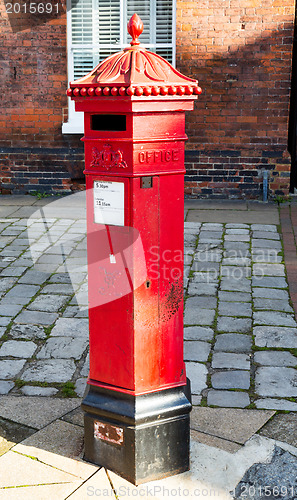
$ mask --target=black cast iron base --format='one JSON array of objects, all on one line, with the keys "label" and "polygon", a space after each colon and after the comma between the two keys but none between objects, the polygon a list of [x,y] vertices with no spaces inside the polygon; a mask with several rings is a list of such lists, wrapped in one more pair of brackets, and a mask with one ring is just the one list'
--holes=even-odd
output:
[{"label": "black cast iron base", "polygon": [[85,412],[85,459],[112,471],[136,485],[149,481],[159,479],[189,470],[189,438],[190,432],[189,413],[191,409],[190,383],[188,379],[187,386],[174,388],[138,396],[133,396],[119,392],[89,385],[89,390],[82,403],[82,408]]}]

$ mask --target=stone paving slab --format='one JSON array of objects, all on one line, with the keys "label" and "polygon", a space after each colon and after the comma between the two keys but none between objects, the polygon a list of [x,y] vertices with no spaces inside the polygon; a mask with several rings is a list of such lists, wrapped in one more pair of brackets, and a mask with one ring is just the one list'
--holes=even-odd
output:
[{"label": "stone paving slab", "polygon": [[287,300],[275,299],[264,299],[258,298],[260,299],[254,299],[253,304],[254,302],[254,309],[257,310],[269,310],[276,311],[289,312],[293,313],[294,311],[293,309]]},{"label": "stone paving slab", "polygon": [[[264,230],[262,225],[262,231],[258,230],[259,231],[255,230],[253,232],[253,238],[267,239],[280,240],[280,237],[278,233],[270,231],[268,231],[267,226],[269,225],[265,226],[264,225]],[[274,227],[273,225],[272,227]]]},{"label": "stone paving slab", "polygon": [[77,398],[69,398],[69,399],[36,397],[20,396],[8,396],[10,395],[0,397],[0,417],[22,424],[35,429],[41,429],[53,421],[65,415],[74,409],[80,406],[81,400]]},{"label": "stone paving slab", "polygon": [[5,380],[13,379],[17,378],[18,375],[24,366],[26,362],[26,360],[25,359],[17,360],[6,359],[4,360],[0,360],[0,370],[1,378]]},{"label": "stone paving slab", "polygon": [[243,370],[249,370],[251,362],[250,361],[250,357],[245,354],[218,352],[214,352],[212,359],[212,368],[217,369],[223,368],[227,368]]},{"label": "stone paving slab", "polygon": [[250,375],[249,371],[231,370],[226,371],[218,371],[214,373],[211,377],[212,387],[215,389],[249,389],[250,385]]},{"label": "stone paving slab", "polygon": [[250,398],[246,392],[242,392],[223,390],[215,390],[211,389],[207,395],[207,402],[209,406],[215,406],[229,408],[227,407],[236,408],[244,408],[250,405]]},{"label": "stone paving slab", "polygon": [[50,334],[53,336],[79,337],[78,336],[88,337],[89,330],[88,325],[88,319],[64,318],[59,318]]},{"label": "stone paving slab", "polygon": [[218,288],[218,285],[214,284],[208,284],[194,283],[194,282],[189,284],[189,286],[188,291],[189,295],[212,296],[216,296]]},{"label": "stone paving slab", "polygon": [[[8,195],[1,195],[1,205],[4,206],[30,206],[38,204],[39,199],[38,201],[35,196],[27,195],[12,195],[14,196]],[[54,197],[50,199],[54,199]]]},{"label": "stone paving slab", "polygon": [[31,302],[27,307],[28,310],[37,311],[42,311],[50,313],[58,312],[69,300],[69,295],[61,295],[55,296],[48,294],[46,295],[40,295]]},{"label": "stone paving slab", "polygon": [[11,206],[1,206],[0,209],[0,217],[10,217],[16,212],[16,208]]},{"label": "stone paving slab", "polygon": [[84,414],[81,408],[82,407],[78,407],[61,417],[61,420],[77,425],[81,427],[84,427]]},{"label": "stone paving slab", "polygon": [[185,327],[184,330],[184,338],[185,340],[210,341],[213,339],[214,335],[214,330],[208,327],[204,327],[194,326],[192,327]]},{"label": "stone paving slab", "polygon": [[29,500],[36,499],[40,500],[57,499],[66,499],[71,493],[76,491],[80,486],[83,482],[80,480],[74,480],[70,483],[54,484],[38,485],[4,489],[0,491],[0,500]]},{"label": "stone paving slab", "polygon": [[231,258],[233,259],[251,258],[250,246],[249,242],[228,241],[224,241],[224,256],[227,258],[233,257]]},{"label": "stone paving slab", "polygon": [[0,382],[0,395],[4,395],[9,393],[10,391],[14,386],[14,382],[10,381],[6,381],[2,380]]},{"label": "stone paving slab", "polygon": [[199,311],[202,309],[207,309],[212,308],[210,309],[215,309],[217,305],[217,298],[215,297],[210,297],[197,296],[193,297],[189,297],[186,302],[186,306],[185,308],[186,312],[189,309],[194,308]]},{"label": "stone paving slab", "polygon": [[0,304],[0,315],[3,316],[8,316],[13,317],[19,313],[23,306],[20,304],[1,304],[1,301]]},{"label": "stone paving slab", "polygon": [[281,397],[285,396],[297,398],[297,374],[295,369],[286,367],[278,367],[266,366],[257,368],[255,378],[255,390],[258,395],[269,397]]},{"label": "stone paving slab", "polygon": [[[69,496],[69,500],[78,500],[87,499],[90,493],[92,494],[97,492],[113,500],[116,500],[116,496],[114,495],[115,487],[113,490],[113,483],[110,482],[110,470],[109,473],[109,478],[103,468],[98,471]],[[139,488],[143,487],[134,487],[131,483],[125,482],[127,485],[126,487],[122,487],[122,491],[125,497],[130,498],[128,497],[132,495],[137,497],[135,494],[133,495],[132,490],[137,492],[139,495]],[[149,493],[147,496],[148,500],[159,500],[154,496]],[[146,489],[142,492],[146,494]],[[121,481],[120,477],[118,481]],[[120,476],[116,476],[117,478]]]},{"label": "stone paving slab", "polygon": [[5,475],[1,477],[1,487],[4,488],[36,485],[37,479],[38,477],[38,484],[72,483],[75,478],[72,474],[66,473],[35,460],[28,456],[10,451],[9,451],[0,457],[0,466],[1,470],[5,470]]},{"label": "stone paving slab", "polygon": [[221,287],[220,287],[222,291],[230,291],[237,292],[235,291],[242,292],[251,292],[251,283],[249,279],[243,278],[239,281],[238,279],[231,279],[222,277],[221,282]]},{"label": "stone paving slab", "polygon": [[220,301],[218,309],[218,313],[222,316],[232,316],[247,317],[251,317],[252,315],[252,310],[251,305],[250,303],[238,302],[228,302]]},{"label": "stone paving slab", "polygon": [[278,366],[297,367],[297,357],[292,355],[290,352],[284,351],[276,351],[269,350],[263,351],[255,352],[254,357],[254,361],[258,364],[264,366]]},{"label": "stone paving slab", "polygon": [[23,341],[10,340],[3,343],[0,349],[0,357],[10,356],[16,358],[31,358],[36,350],[37,346],[34,342],[28,341],[29,342]]},{"label": "stone paving slab", "polygon": [[241,449],[241,445],[222,439],[218,438],[214,436],[210,436],[209,434],[205,434],[191,429],[190,434],[191,440],[193,440],[206,445],[212,447],[218,448],[232,454],[235,453]]},{"label": "stone paving slab", "polygon": [[61,383],[65,383],[72,379],[73,376],[76,369],[76,366],[73,359],[54,359],[48,360],[34,361],[27,363],[26,367],[24,371],[21,376],[23,381],[32,382],[36,382]]},{"label": "stone paving slab", "polygon": [[254,298],[277,299],[289,301],[289,295],[287,291],[286,290],[282,290],[270,288],[260,288],[254,287],[253,292],[253,298]]},{"label": "stone paving slab", "polygon": [[[39,359],[45,359],[49,358],[60,359],[70,359],[68,358],[80,359],[82,356],[88,345],[88,338],[78,337],[74,338],[70,337],[53,337],[48,339],[36,356],[38,360]],[[0,350],[0,357],[1,355],[1,348]]]},{"label": "stone paving slab", "polygon": [[271,240],[263,238],[264,239],[254,239],[252,242],[252,249],[262,248],[266,250],[268,249],[272,249],[278,252],[282,250],[281,242],[273,240]]},{"label": "stone paving slab", "polygon": [[15,323],[29,325],[27,324],[37,325],[41,325],[48,326],[53,324],[58,318],[58,314],[54,313],[50,313],[42,311],[23,310],[15,319]]},{"label": "stone paving slab", "polygon": [[7,327],[11,321],[11,317],[8,317],[0,316],[0,327]]},{"label": "stone paving slab", "polygon": [[[285,269],[283,264],[274,263],[270,264],[266,263],[255,263],[253,267],[253,273],[254,275],[267,276],[284,276],[285,274]],[[265,247],[266,249],[266,244]]]},{"label": "stone paving slab", "polygon": [[186,369],[187,375],[191,381],[191,390],[193,394],[200,394],[202,390],[206,388],[207,386],[206,381],[208,372],[206,367],[204,364],[195,362],[186,362]]},{"label": "stone paving slab", "polygon": [[279,216],[277,208],[269,210],[269,212],[255,211],[246,211],[242,212],[237,208],[233,210],[220,210],[211,210],[211,212],[206,210],[197,210],[191,209],[187,211],[186,221],[191,222],[209,222],[216,221],[222,223],[240,223],[243,219],[246,223],[251,224],[258,222],[256,221],[266,224],[266,222],[273,224],[279,224]]},{"label": "stone paving slab", "polygon": [[10,330],[9,333],[10,337],[14,339],[24,339],[31,340],[40,339],[44,339],[46,338],[46,334],[44,328],[38,325],[23,324],[14,324]]},{"label": "stone paving slab", "polygon": [[251,302],[251,293],[241,292],[233,292],[223,291],[219,291],[218,293],[218,297],[220,301],[247,302]]},{"label": "stone paving slab", "polygon": [[[19,424],[15,422],[4,419],[0,417],[0,456],[4,454],[16,444],[22,441],[31,435],[36,432],[36,429],[26,426]],[[0,485],[1,487],[1,480]]]},{"label": "stone paving slab", "polygon": [[43,387],[26,385],[20,388],[22,394],[28,396],[40,396],[47,397],[54,396],[58,394],[59,390],[53,387]]},{"label": "stone paving slab", "polygon": [[[211,345],[209,343],[205,342],[198,341],[194,340],[196,341],[185,341],[184,344],[184,360],[187,361],[191,361],[206,362],[208,358],[211,349]],[[1,356],[1,351],[0,354]]]},{"label": "stone paving slab", "polygon": [[262,311],[258,311],[253,313],[254,325],[265,325],[276,326],[283,327],[281,326],[293,327],[297,327],[297,324],[293,315],[288,314],[281,312],[276,312],[272,311],[268,312]]},{"label": "stone paving slab", "polygon": [[34,458],[43,463],[82,479],[86,479],[98,470],[98,467],[82,461],[84,429],[81,427],[65,421],[57,420],[35,433],[23,441],[12,448],[13,451],[23,454],[29,455]]},{"label": "stone paving slab", "polygon": [[273,326],[256,326],[254,329],[255,341],[255,345],[259,347],[278,348],[288,348],[295,349],[297,340],[297,328],[292,328],[284,327],[280,328]]},{"label": "stone paving slab", "polygon": [[78,397],[84,398],[87,388],[87,382],[88,378],[86,377],[80,377],[82,378],[77,378],[75,384],[75,391]]},{"label": "stone paving slab", "polygon": [[244,318],[235,318],[227,316],[219,316],[217,320],[217,331],[220,332],[229,332],[248,333],[251,329],[252,323],[250,319]]},{"label": "stone paving slab", "polygon": [[[275,411],[262,411],[226,408],[213,408],[195,407],[191,413],[191,428],[226,440],[240,444],[243,444],[252,436],[274,415]],[[225,425],[227,421],[229,425]]]},{"label": "stone paving slab", "polygon": [[8,290],[16,283],[17,279],[16,277],[4,277],[6,278],[2,278],[0,284],[0,292],[5,292]]},{"label": "stone paving slab", "polygon": [[252,340],[249,335],[241,334],[230,333],[228,334],[219,334],[216,339],[214,346],[214,351],[233,352],[250,352],[252,345]]},{"label": "stone paving slab", "polygon": [[253,276],[252,279],[252,285],[256,287],[260,287],[277,288],[287,288],[288,286],[286,279],[282,277],[278,277],[258,276]]},{"label": "stone paving slab", "polygon": [[284,442],[289,444],[297,448],[297,420],[296,415],[291,413],[292,414],[281,414],[275,415],[275,417],[262,427],[259,432],[262,436]]},{"label": "stone paving slab", "polygon": [[215,317],[215,310],[213,309],[196,309],[192,308],[190,309],[186,309],[184,319],[184,324],[187,325],[191,325],[210,326],[212,325]]},{"label": "stone paving slab", "polygon": [[258,398],[255,402],[255,404],[256,408],[263,409],[271,409],[285,411],[292,411],[296,412],[297,410],[297,403],[291,401],[286,399],[281,399],[269,398],[267,397],[262,399]]}]

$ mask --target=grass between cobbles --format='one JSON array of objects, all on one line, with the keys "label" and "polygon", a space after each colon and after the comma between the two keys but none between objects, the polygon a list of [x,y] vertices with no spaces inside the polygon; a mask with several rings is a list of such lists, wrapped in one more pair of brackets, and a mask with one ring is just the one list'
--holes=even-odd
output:
[{"label": "grass between cobbles", "polygon": [[30,386],[44,388],[56,388],[59,392],[51,397],[56,398],[76,398],[78,397],[75,391],[75,386],[74,382],[70,381],[63,383],[53,383],[33,381],[27,381],[20,379],[22,378],[18,378],[14,380],[15,386],[18,390],[25,386]]},{"label": "grass between cobbles", "polygon": [[77,395],[74,389],[75,389],[75,385],[73,382],[69,381],[70,382],[67,382],[61,386],[61,396],[64,397],[77,397]]}]

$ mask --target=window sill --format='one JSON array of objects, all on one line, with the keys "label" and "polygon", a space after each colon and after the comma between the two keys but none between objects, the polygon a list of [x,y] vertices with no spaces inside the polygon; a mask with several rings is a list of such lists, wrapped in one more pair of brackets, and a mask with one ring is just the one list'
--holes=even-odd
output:
[{"label": "window sill", "polygon": [[84,134],[84,128],[83,123],[77,123],[67,122],[62,124],[62,134]]}]

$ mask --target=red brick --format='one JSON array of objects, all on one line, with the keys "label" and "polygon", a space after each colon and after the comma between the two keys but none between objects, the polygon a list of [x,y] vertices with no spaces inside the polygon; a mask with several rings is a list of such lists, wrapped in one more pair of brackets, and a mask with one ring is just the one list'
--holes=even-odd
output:
[{"label": "red brick", "polygon": [[[294,15],[294,0],[231,0],[227,2],[216,0],[183,1],[177,0],[177,68],[191,77],[200,79],[203,92],[195,106],[195,111],[187,116],[188,149],[207,152],[196,169],[202,170],[206,164],[208,169],[234,169],[234,162],[225,159],[223,152],[230,149],[240,151],[241,157],[235,159],[237,171],[269,167],[271,174],[270,190],[287,193],[289,178],[280,175],[290,171],[290,163],[280,162],[282,152],[287,159],[287,127],[290,83],[291,55]],[[2,51],[5,60],[11,61],[10,73],[5,80],[10,86],[1,93],[1,145],[16,147],[24,146],[57,148],[67,145],[77,148],[81,142],[77,136],[61,136],[62,115],[67,120],[66,75],[67,60],[66,47],[66,12],[44,24],[27,21],[23,16],[15,17],[14,29],[27,27],[16,33],[4,19],[0,27],[5,36]],[[212,189],[219,189],[225,193],[236,186],[223,182],[220,188],[213,180],[207,184]],[[202,184],[194,180],[186,189],[191,195],[201,191]],[[263,151],[281,151],[278,159],[263,155]],[[263,181],[252,175],[251,180],[255,185]],[[14,63],[17,71],[15,82],[12,78]],[[222,151],[222,158],[218,160],[216,151]],[[43,69],[38,75],[37,61]],[[255,157],[255,165],[246,159]],[[244,181],[237,191],[244,190]]]}]

